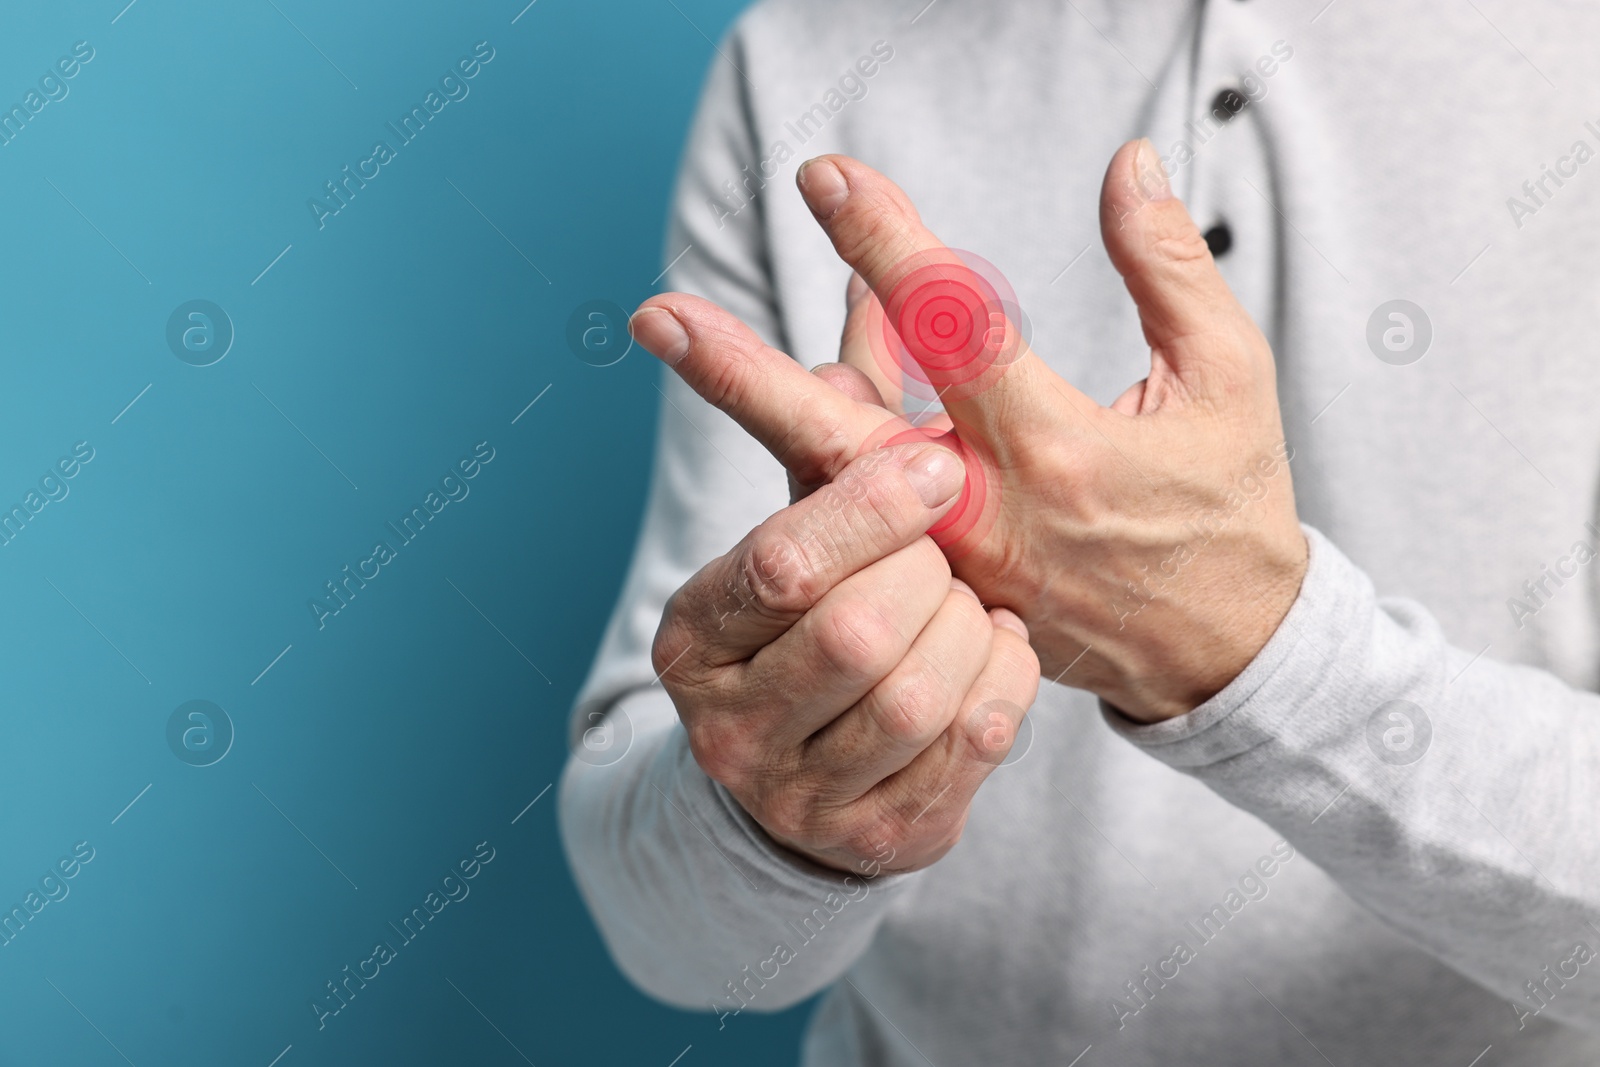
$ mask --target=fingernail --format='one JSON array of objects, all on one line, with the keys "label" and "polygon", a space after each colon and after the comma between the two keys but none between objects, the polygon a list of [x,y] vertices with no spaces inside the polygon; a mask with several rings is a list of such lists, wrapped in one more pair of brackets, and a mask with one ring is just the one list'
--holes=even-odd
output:
[{"label": "fingernail", "polygon": [[963,488],[965,477],[964,466],[953,452],[937,446],[931,446],[919,450],[906,460],[903,468],[909,482],[927,508],[936,508],[953,499]]},{"label": "fingernail", "polygon": [[677,362],[688,352],[690,340],[682,324],[670,310],[657,306],[650,306],[638,310],[629,320],[629,334],[653,354],[670,364]]},{"label": "fingernail", "polygon": [[1152,142],[1147,138],[1142,138],[1137,145],[1134,162],[1135,180],[1144,199],[1148,201],[1160,201],[1172,199],[1173,194],[1169,177]]},{"label": "fingernail", "polygon": [[838,211],[849,195],[849,187],[841,171],[830,161],[821,158],[808,161],[801,168],[797,176],[799,187],[810,208],[819,219],[826,220]]},{"label": "fingernail", "polygon": [[994,625],[1004,628],[1018,635],[1026,642],[1029,638],[1028,629],[1019,616],[1008,609],[1002,608],[991,609],[991,617]]}]

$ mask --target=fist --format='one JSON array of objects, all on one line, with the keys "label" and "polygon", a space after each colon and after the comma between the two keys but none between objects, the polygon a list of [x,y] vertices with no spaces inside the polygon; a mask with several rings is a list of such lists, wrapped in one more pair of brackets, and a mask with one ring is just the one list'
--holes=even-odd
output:
[{"label": "fist", "polygon": [[[975,790],[1009,752],[1021,718],[1038,691],[1039,666],[1020,618],[1005,608],[986,609],[968,585],[952,577],[948,561],[926,532],[954,505],[964,482],[963,466],[955,453],[936,445],[914,444],[870,452],[842,468],[835,477],[752,530],[736,547],[698,572],[669,601],[653,646],[654,666],[680,714],[695,760],[781,845],[827,867],[913,870],[936,861],[959,839]],[[649,313],[635,319],[635,333],[649,337]]]}]

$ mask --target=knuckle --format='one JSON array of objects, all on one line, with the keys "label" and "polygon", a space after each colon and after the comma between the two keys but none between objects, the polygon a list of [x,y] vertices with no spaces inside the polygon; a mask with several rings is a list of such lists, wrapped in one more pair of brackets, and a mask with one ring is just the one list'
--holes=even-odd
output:
[{"label": "knuckle", "polygon": [[651,669],[660,677],[666,665],[671,662],[672,654],[671,650],[676,644],[669,601],[669,611],[663,618],[653,637],[650,652]]},{"label": "knuckle", "polygon": [[872,806],[870,810],[856,815],[840,835],[842,846],[853,855],[869,856],[886,852],[897,853],[908,851],[912,840],[912,827],[907,819],[888,805],[880,803]]},{"label": "knuckle", "polygon": [[[725,410],[732,406],[743,406],[751,386],[748,361],[744,358],[728,358],[709,361],[710,365],[698,385],[701,396],[714,407]],[[735,353],[742,357],[744,353]]]},{"label": "knuckle", "polygon": [[792,425],[796,428],[774,449],[778,458],[803,485],[819,485],[828,482],[849,463],[853,436],[846,424],[841,419],[837,405],[824,396],[807,394],[799,399]]},{"label": "knuckle", "polygon": [[871,720],[879,733],[895,744],[920,751],[937,736],[939,715],[945,704],[942,693],[935,679],[919,673],[886,684],[886,692],[875,692],[868,705]]},{"label": "knuckle", "polygon": [[770,520],[753,531],[737,561],[736,573],[741,592],[756,609],[770,615],[779,616],[804,613],[825,591],[817,568],[808,554],[806,540]]},{"label": "knuckle", "polygon": [[992,648],[995,628],[988,609],[972,595],[952,590],[950,599],[956,602],[961,624],[969,639],[975,644],[986,650]]},{"label": "knuckle", "polygon": [[857,600],[843,603],[828,611],[813,634],[816,648],[825,665],[835,673],[849,679],[879,680],[894,666],[900,636],[882,613],[866,602]]},{"label": "knuckle", "polygon": [[862,198],[852,196],[836,217],[840,224],[834,230],[841,258],[854,266],[867,278],[882,276],[893,268],[898,254],[892,250],[899,247],[900,235],[884,212],[862,202]]},{"label": "knuckle", "polygon": [[683,665],[680,661],[686,658],[689,641],[682,618],[681,602],[678,594],[674,594],[668,604],[652,640],[650,651],[650,660],[652,669],[665,686],[670,687],[678,680],[668,676],[679,674]]},{"label": "knuckle", "polygon": [[1040,662],[1037,654],[1029,643],[1009,630],[997,630],[991,658],[1007,682],[1016,682],[1030,685],[1036,689],[1040,672]]},{"label": "knuckle", "polygon": [[1186,217],[1171,219],[1168,225],[1158,227],[1150,237],[1151,249],[1156,255],[1156,262],[1185,266],[1211,261],[1211,255],[1209,247],[1197,226]]},{"label": "knuckle", "polygon": [[763,791],[755,802],[752,817],[771,833],[788,838],[806,838],[811,836],[814,830],[816,804],[806,791],[794,788],[786,783],[783,787]]},{"label": "knuckle", "polygon": [[851,516],[857,525],[871,524],[888,531],[895,531],[905,527],[924,510],[912,492],[908,481],[899,467],[882,459],[869,463],[865,461],[846,472],[845,482],[849,487],[849,498],[854,506]]},{"label": "knuckle", "polygon": [[[914,233],[922,227],[919,213],[904,192],[896,188],[886,188],[870,181],[858,184],[856,176],[846,171],[854,193],[840,209],[830,230],[839,247],[840,256],[867,279],[882,278],[904,259],[905,236],[908,230]],[[943,249],[924,248],[924,255],[938,256]],[[841,164],[842,171],[849,165]]]},{"label": "knuckle", "polygon": [[905,477],[875,451],[855,461],[814,495],[808,513],[808,527],[818,551],[837,561],[879,554],[884,548],[904,544],[923,510],[911,491]]},{"label": "knuckle", "polygon": [[963,810],[954,821],[941,842],[941,854],[948,851],[961,841],[963,837],[970,813],[970,808]]},{"label": "knuckle", "polygon": [[962,724],[957,733],[961,753],[966,761],[980,764],[997,765],[1003,761],[1015,740],[1017,733],[1017,723],[995,702],[989,702]]},{"label": "knuckle", "polygon": [[747,746],[743,738],[723,719],[690,718],[684,722],[690,749],[696,761],[707,776],[733,790],[743,790],[748,779],[748,763]]}]

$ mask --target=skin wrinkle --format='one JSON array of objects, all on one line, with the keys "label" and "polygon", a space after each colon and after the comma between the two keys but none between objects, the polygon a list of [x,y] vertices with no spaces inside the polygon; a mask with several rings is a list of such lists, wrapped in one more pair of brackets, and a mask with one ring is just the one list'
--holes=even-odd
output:
[{"label": "skin wrinkle", "polygon": [[[956,680],[954,674],[945,668],[943,663],[936,659],[931,659],[925,656],[919,656],[925,667],[938,677],[940,681],[944,682],[947,690]],[[868,718],[884,736],[892,741],[897,736],[895,732],[884,728],[878,716],[868,714]],[[967,625],[969,629],[977,629],[983,622],[986,616],[973,617],[969,616]],[[901,693],[894,693],[888,695],[881,701],[878,704],[881,710],[883,704],[893,702],[901,697]],[[903,687],[919,680],[914,674],[911,678],[903,679],[899,680],[899,685]],[[872,696],[874,695],[870,692],[863,702],[867,704],[869,711],[872,706]],[[922,746],[917,746],[916,750],[920,751],[921,747],[925,747],[927,742],[932,740],[930,737]],[[986,631],[983,636],[987,642],[989,635]],[[875,688],[873,693],[878,692],[877,688]],[[915,649],[914,643],[910,648]],[[895,743],[904,744],[903,742],[893,742]],[[828,728],[824,726],[824,731]],[[813,734],[813,739],[817,736]],[[949,600],[947,596],[947,604]],[[828,724],[831,726],[835,724]]]}]

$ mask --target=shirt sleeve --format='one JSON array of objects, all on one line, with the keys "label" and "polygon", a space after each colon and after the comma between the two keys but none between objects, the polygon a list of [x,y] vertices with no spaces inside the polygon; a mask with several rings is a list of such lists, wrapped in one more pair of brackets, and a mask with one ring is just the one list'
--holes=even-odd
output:
[{"label": "shirt sleeve", "polygon": [[1600,1030],[1600,975],[1581,972],[1595,966],[1600,925],[1600,836],[1592,827],[1600,805],[1600,695],[1571,688],[1548,673],[1450,647],[1433,617],[1413,601],[1378,598],[1368,577],[1316,530],[1306,528],[1312,556],[1301,593],[1283,623],[1252,664],[1221,693],[1185,717],[1141,726],[1102,706],[1111,727],[1156,758],[1201,780],[1225,799],[1274,826],[1363,905],[1445,963],[1508,1000],[1524,1026],[1539,1015]]},{"label": "shirt sleeve", "polygon": [[[798,1003],[837,979],[867,947],[892,900],[917,880],[915,875],[848,876],[810,863],[775,845],[723,787],[709,779],[694,761],[670,698],[658,684],[649,660],[651,643],[668,597],[705,563],[730,549],[750,529],[788,503],[786,477],[780,466],[735,423],[666,372],[649,501],[628,578],[570,722],[571,750],[559,793],[561,837],[578,886],[617,964],[643,991],[677,1006],[725,1011],[779,1009]],[[668,285],[715,301],[780,349],[785,343],[770,273],[760,202],[732,214],[720,198],[721,186],[757,158],[739,68],[745,67],[736,28],[708,77],[680,173],[664,259],[673,260]]]}]

